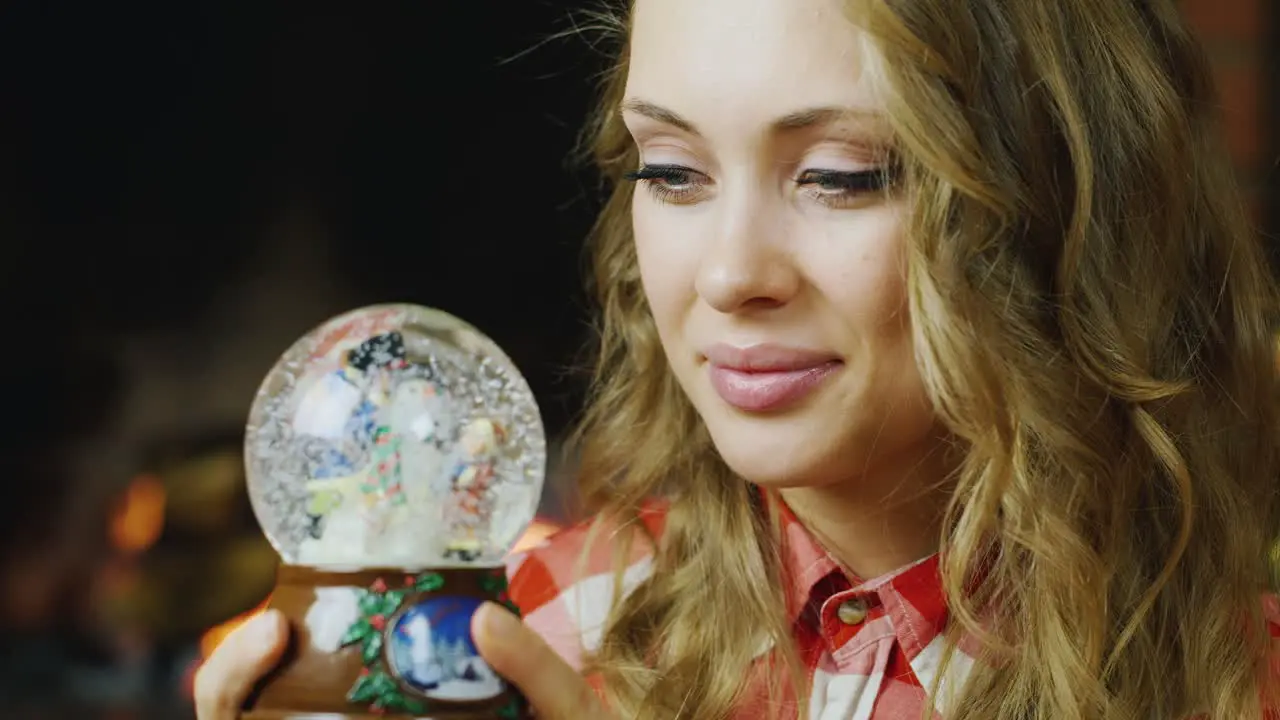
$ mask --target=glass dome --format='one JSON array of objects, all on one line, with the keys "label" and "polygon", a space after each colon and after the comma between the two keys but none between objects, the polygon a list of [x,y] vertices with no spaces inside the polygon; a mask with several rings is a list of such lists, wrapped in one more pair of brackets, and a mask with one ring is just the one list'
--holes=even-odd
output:
[{"label": "glass dome", "polygon": [[545,434],[536,401],[524,378],[501,349],[474,327],[442,311],[404,304],[362,308],[332,319],[293,344],[267,376],[252,403],[246,434],[246,471],[251,504],[265,534],[287,564],[329,569],[395,568],[406,569],[499,564],[536,515],[546,464]]}]

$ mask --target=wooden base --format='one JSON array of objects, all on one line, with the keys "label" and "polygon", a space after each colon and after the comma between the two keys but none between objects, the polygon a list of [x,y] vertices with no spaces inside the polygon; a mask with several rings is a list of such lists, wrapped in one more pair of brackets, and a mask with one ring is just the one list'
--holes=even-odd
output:
[{"label": "wooden base", "polygon": [[503,568],[445,568],[407,573],[397,569],[372,569],[349,572],[334,572],[282,565],[270,606],[283,614],[292,628],[290,645],[279,667],[264,679],[241,712],[241,720],[385,720],[415,718],[435,720],[523,720],[529,716],[523,698],[473,653],[469,632],[471,614],[484,600],[506,602]]}]

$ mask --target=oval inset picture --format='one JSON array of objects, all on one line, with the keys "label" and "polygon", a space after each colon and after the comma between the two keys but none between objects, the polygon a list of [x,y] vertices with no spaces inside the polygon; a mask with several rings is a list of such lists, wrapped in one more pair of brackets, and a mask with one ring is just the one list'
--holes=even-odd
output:
[{"label": "oval inset picture", "polygon": [[387,659],[391,672],[410,688],[430,699],[459,702],[482,701],[498,697],[506,691],[505,683],[478,654],[470,633],[471,618],[482,602],[479,598],[463,596],[434,596],[410,606],[401,613],[390,628],[386,640]]}]

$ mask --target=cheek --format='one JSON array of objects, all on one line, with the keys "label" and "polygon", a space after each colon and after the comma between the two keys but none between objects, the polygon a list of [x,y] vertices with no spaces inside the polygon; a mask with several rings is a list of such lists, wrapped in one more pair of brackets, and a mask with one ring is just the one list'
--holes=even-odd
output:
[{"label": "cheek", "polygon": [[841,248],[840,256],[827,258],[821,277],[816,279],[829,306],[831,314],[839,324],[843,351],[849,359],[852,374],[840,404],[853,408],[877,408],[870,413],[884,419],[889,415],[912,414],[927,406],[926,394],[915,362],[909,309],[905,259],[906,241],[901,222],[889,215],[866,227],[856,237],[856,242]]},{"label": "cheek", "polygon": [[833,275],[823,283],[832,288],[827,296],[846,329],[858,343],[889,341],[909,333],[908,311],[905,282],[896,259],[867,255],[844,267],[848,269],[838,275]]},{"label": "cheek", "polygon": [[633,235],[642,284],[652,315],[665,344],[674,337],[667,331],[677,325],[696,300],[695,280],[697,265],[697,245],[688,223],[672,218],[668,209],[658,206],[651,200],[637,196],[633,204],[632,215]]},{"label": "cheek", "polygon": [[814,270],[814,280],[834,313],[839,316],[843,330],[853,344],[873,347],[886,343],[910,342],[909,308],[907,298],[905,251],[906,240],[902,225],[896,214],[886,214],[870,217],[857,234],[851,234],[851,241],[834,247],[825,257],[816,258],[810,263]]}]

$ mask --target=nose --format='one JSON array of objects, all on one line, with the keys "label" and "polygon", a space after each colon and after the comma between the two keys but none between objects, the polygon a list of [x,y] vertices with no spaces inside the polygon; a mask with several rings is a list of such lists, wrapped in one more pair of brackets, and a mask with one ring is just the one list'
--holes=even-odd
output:
[{"label": "nose", "polygon": [[750,308],[764,308],[785,305],[796,295],[801,283],[801,277],[782,237],[784,229],[763,197],[743,197],[731,202],[728,197],[720,206],[714,234],[704,247],[695,282],[696,291],[705,302],[719,312],[729,313]]}]

